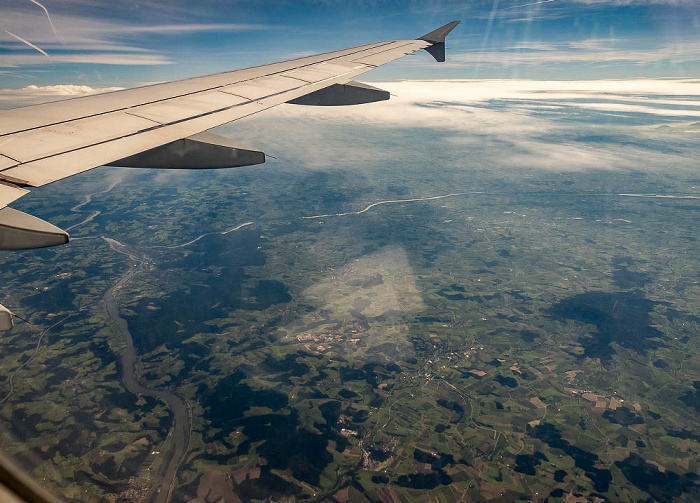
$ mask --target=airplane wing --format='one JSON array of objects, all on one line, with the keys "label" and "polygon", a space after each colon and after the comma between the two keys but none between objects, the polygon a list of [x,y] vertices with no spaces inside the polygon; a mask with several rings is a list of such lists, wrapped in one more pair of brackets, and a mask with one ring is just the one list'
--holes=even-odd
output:
[{"label": "airplane wing", "polygon": [[0,112],[0,249],[15,249],[54,245],[68,242],[67,234],[35,218],[5,207],[28,192],[28,188],[41,186],[104,165],[135,167],[233,167],[263,163],[265,154],[204,131],[286,102],[311,105],[342,105],[371,102],[389,98],[388,93],[362,84],[350,82],[353,77],[421,49],[427,49],[438,60],[444,60],[444,37],[460,22],[454,21],[416,40],[378,42],[288,61],[201,77],[21,108]]},{"label": "airplane wing", "polygon": [[10,203],[28,193],[31,187],[38,187],[104,165],[152,168],[220,168],[259,164],[265,161],[264,153],[207,132],[211,128],[251,115],[283,103],[324,106],[357,104],[389,99],[389,93],[351,80],[355,76],[424,48],[439,61],[445,61],[445,38],[460,22],[454,21],[418,39],[378,42],[278,63],[183,80],[9,110],[0,112],[0,249],[23,249],[57,245],[68,242],[69,236],[66,232],[40,219],[8,207]]}]

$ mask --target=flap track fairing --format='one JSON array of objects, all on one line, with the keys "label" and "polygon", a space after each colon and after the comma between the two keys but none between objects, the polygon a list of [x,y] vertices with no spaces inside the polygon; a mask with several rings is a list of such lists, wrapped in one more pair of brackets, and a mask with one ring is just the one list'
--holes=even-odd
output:
[{"label": "flap track fairing", "polygon": [[45,221],[33,216],[11,208],[5,207],[0,210],[0,250],[13,250],[30,249],[61,245],[69,242],[69,235],[63,230]]},{"label": "flap track fairing", "polygon": [[203,132],[112,162],[107,166],[139,168],[170,169],[207,169],[230,168],[261,164],[265,162],[265,154],[261,151],[246,146],[224,137],[208,132]]},{"label": "flap track fairing", "polygon": [[0,331],[7,331],[12,329],[14,325],[13,321],[13,317],[12,313],[8,309],[1,305],[0,306]]},{"label": "flap track fairing", "polygon": [[287,103],[299,105],[320,106],[344,106],[362,104],[388,100],[390,99],[390,93],[388,92],[360,82],[351,81],[346,84],[334,84],[330,86],[289,101]]}]

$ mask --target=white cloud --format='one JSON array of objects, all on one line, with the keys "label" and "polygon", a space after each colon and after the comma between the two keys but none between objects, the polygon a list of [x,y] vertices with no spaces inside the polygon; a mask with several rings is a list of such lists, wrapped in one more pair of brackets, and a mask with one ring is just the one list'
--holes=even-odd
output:
[{"label": "white cloud", "polygon": [[541,51],[549,51],[557,49],[557,45],[553,43],[548,43],[536,41],[522,41],[508,48],[510,50],[518,50]]},{"label": "white cloud", "polygon": [[42,86],[30,85],[19,90],[20,93],[36,95],[51,96],[68,96],[72,97],[119,90],[123,89],[119,87],[95,88],[84,85],[65,84],[63,85],[56,85]]},{"label": "white cloud", "polygon": [[0,89],[0,102],[13,107],[23,105],[33,104],[51,101],[58,99],[68,98],[120,90],[123,88],[117,87],[112,87],[96,88],[84,85],[66,84],[61,85],[51,85],[43,86],[31,85],[16,89]]},{"label": "white cloud", "polygon": [[565,106],[623,112],[639,112],[671,117],[683,115],[697,115],[697,111],[687,108],[700,106],[700,82],[689,79],[652,79],[573,81],[497,80],[459,80],[380,82],[372,85],[391,91],[392,100],[364,106],[336,108],[286,107],[284,113],[292,115],[312,115],[329,120],[346,120],[351,119],[389,125],[426,126],[459,130],[471,127],[470,123],[476,116],[483,117],[487,116],[494,121],[493,129],[501,131],[528,126],[518,121],[512,125],[513,117],[505,118],[502,111],[483,107],[493,100],[509,101],[508,114],[521,113],[528,121],[532,119],[529,106],[514,102],[526,101],[536,108],[544,106]]},{"label": "white cloud", "polygon": [[[582,63],[606,63],[625,62],[637,65],[649,65],[665,61],[678,64],[683,63],[700,61],[700,40],[665,44],[659,47],[647,49],[611,48],[614,43],[610,40],[592,40],[575,41],[555,46],[550,44],[545,50],[543,45],[537,50],[517,51],[513,50],[473,52],[451,54],[449,59],[451,63],[473,64],[495,64],[504,66],[521,65],[528,65],[541,66],[549,64]],[[525,47],[521,45],[513,47],[516,49]]]},{"label": "white cloud", "polygon": [[627,40],[618,38],[590,38],[581,40],[571,41],[566,44],[572,49],[587,50],[597,50],[595,51],[608,50],[613,46],[630,43]]},{"label": "white cloud", "polygon": [[75,53],[71,54],[51,55],[47,58],[40,54],[35,53],[27,54],[16,54],[4,56],[0,62],[0,67],[9,68],[18,68],[28,65],[40,65],[64,63],[99,64],[105,65],[138,66],[164,65],[173,63],[168,59],[160,55],[150,54],[114,53],[99,53],[85,54]]},{"label": "white cloud", "polygon": [[[484,159],[491,165],[510,170],[539,169],[562,171],[593,169],[637,169],[641,166],[675,166],[695,169],[696,138],[688,133],[700,114],[700,82],[687,79],[642,79],[636,80],[572,81],[476,80],[384,82],[372,84],[392,92],[391,101],[353,107],[309,107],[286,105],[262,114],[251,128],[238,123],[223,127],[223,134],[236,136],[242,127],[249,132],[244,141],[269,150],[272,155],[293,151],[303,165],[315,169],[327,169],[333,166],[333,159],[355,159],[360,171],[366,165],[374,167],[395,161],[396,153],[408,150],[397,131],[424,129],[430,142],[446,143],[445,152],[458,152],[470,159]],[[364,144],[376,144],[376,148],[359,148],[352,137],[376,136],[376,142],[364,139]],[[305,144],[318,146],[298,152],[299,139],[290,129],[303,131]],[[591,142],[576,139],[582,135],[608,136],[611,140]],[[674,145],[668,152],[644,146],[647,139],[650,143]],[[616,137],[635,138],[634,144],[616,144]],[[269,145],[260,145],[260,138],[275,138]],[[671,124],[670,130],[655,129],[662,124]]]},{"label": "white cloud", "polygon": [[215,32],[234,31],[244,31],[265,29],[265,25],[247,24],[219,23],[212,23],[208,24],[181,24],[159,25],[144,25],[140,26],[120,25],[116,25],[112,27],[105,27],[100,30],[103,34],[112,32],[121,33],[155,33],[178,34],[215,31]]},{"label": "white cloud", "polygon": [[614,143],[600,145],[588,143],[566,141],[558,142],[543,141],[541,138],[535,139],[524,138],[512,143],[512,151],[500,159],[503,166],[516,169],[525,168],[530,168],[564,172],[587,170],[618,170],[622,169],[635,170],[645,167],[662,165],[671,166],[677,164],[678,159],[677,155],[651,151],[637,147],[615,145]]},{"label": "white cloud", "polygon": [[[312,169],[330,169],[336,159],[353,159],[360,170],[394,162],[397,152],[411,151],[405,144],[405,129],[424,130],[431,143],[445,144],[447,152],[460,152],[468,159],[484,159],[500,169],[547,169],[555,171],[594,169],[631,169],[646,165],[695,166],[697,134],[692,132],[700,114],[700,81],[688,79],[641,79],[637,80],[573,81],[491,80],[412,81],[372,83],[393,93],[390,101],[352,107],[312,107],[285,105],[220,128],[220,133],[264,150],[273,156],[293,161]],[[0,104],[27,104],[57,98],[115,90],[68,84],[57,86],[32,86],[11,90],[0,90]],[[644,146],[646,141],[674,145],[668,152]],[[607,141],[576,140],[582,133],[613,138]],[[633,143],[615,144],[618,135],[636,139]],[[670,125],[671,129],[657,130],[658,125]],[[355,140],[362,137],[362,148]]]},{"label": "white cloud", "polygon": [[697,0],[572,0],[573,2],[591,5],[601,5],[624,6],[637,6],[660,5],[667,5],[683,7],[690,7],[699,5]]},{"label": "white cloud", "polygon": [[[499,17],[506,19],[510,22],[531,22],[535,20],[556,19],[584,13],[585,7],[598,8],[667,6],[683,9],[697,7],[698,0],[531,0],[516,0],[511,2],[501,2],[496,13]],[[480,17],[487,17],[482,11]]]},{"label": "white cloud", "polygon": [[[531,24],[535,22],[544,22],[560,20],[571,20],[581,16],[602,15],[621,10],[621,8],[644,8],[665,7],[676,15],[694,15],[698,5],[698,0],[542,0],[538,1],[526,0],[500,0],[497,9],[490,12],[484,5],[468,13],[469,18],[483,20],[495,18],[501,23],[508,25],[517,24]],[[493,6],[493,0],[488,2],[488,4]],[[648,15],[653,16],[654,12]]]}]

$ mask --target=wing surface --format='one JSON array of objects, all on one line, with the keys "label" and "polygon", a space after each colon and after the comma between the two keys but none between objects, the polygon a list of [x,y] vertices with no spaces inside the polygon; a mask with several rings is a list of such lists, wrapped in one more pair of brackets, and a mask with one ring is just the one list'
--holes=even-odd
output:
[{"label": "wing surface", "polygon": [[[38,105],[0,112],[0,179],[17,186],[40,186],[209,129],[256,113],[337,83],[347,83],[352,77],[431,45],[427,41],[413,40],[376,43],[291,61],[180,81]],[[24,194],[14,191],[10,197],[1,192],[0,205]]]}]

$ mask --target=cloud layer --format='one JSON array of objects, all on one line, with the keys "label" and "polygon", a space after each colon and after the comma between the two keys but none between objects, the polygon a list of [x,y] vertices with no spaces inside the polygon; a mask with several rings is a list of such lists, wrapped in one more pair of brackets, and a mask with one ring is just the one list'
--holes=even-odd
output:
[{"label": "cloud layer", "polygon": [[[406,130],[415,130],[422,141],[443,154],[481,161],[479,166],[497,166],[501,169],[545,169],[555,171],[599,169],[667,169],[696,169],[696,154],[700,144],[700,81],[691,79],[640,79],[634,80],[574,81],[488,80],[412,81],[372,83],[393,93],[390,101],[352,107],[313,107],[284,105],[219,128],[221,133],[267,151],[270,155],[297,162],[314,169],[331,169],[335,159],[353,159],[360,169],[393,162],[398,154],[405,155],[413,147],[404,143]],[[32,86],[0,90],[2,108],[119,89],[76,85]],[[411,155],[434,157],[434,153],[420,152]]]},{"label": "cloud layer", "polygon": [[19,106],[39,103],[106,92],[121,90],[123,88],[117,87],[110,87],[96,88],[84,85],[66,84],[43,86],[31,85],[16,89],[0,89],[0,105],[8,105],[2,108],[13,108]]},{"label": "cloud layer", "polygon": [[[332,165],[332,159],[356,158],[358,166],[379,164],[390,161],[397,153],[412,147],[393,143],[396,132],[410,129],[423,130],[422,141],[441,144],[445,153],[470,159],[483,159],[482,166],[491,165],[509,169],[545,169],[555,171],[602,169],[660,169],[671,166],[680,169],[696,169],[695,157],[700,141],[700,81],[655,79],[651,80],[577,81],[470,80],[385,82],[372,84],[390,91],[393,95],[391,101],[353,107],[307,107],[287,105],[271,110],[252,120],[253,136],[276,138],[270,152],[297,151],[298,138],[289,129],[303,131],[305,143],[319,146],[300,153],[303,164],[321,169]],[[375,136],[377,148],[358,147],[355,137]],[[234,124],[221,128],[226,134],[234,135],[241,126]]]}]

